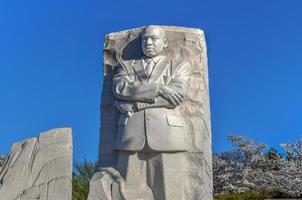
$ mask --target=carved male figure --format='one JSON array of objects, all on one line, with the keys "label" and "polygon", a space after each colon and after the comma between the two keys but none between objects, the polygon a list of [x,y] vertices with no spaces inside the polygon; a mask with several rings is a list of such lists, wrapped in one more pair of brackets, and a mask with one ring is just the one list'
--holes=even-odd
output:
[{"label": "carved male figure", "polygon": [[164,56],[164,51],[168,44],[165,32],[160,26],[149,26],[143,31],[141,46],[144,54],[143,58],[136,60],[129,60],[121,62],[114,77],[113,91],[116,98],[115,106],[120,112],[116,145],[115,147],[118,152],[118,161],[117,168],[121,175],[125,181],[125,186],[124,190],[115,188],[121,193],[122,199],[133,200],[139,199],[144,200],[184,200],[183,190],[185,162],[184,152],[188,149],[188,136],[185,130],[185,122],[178,108],[186,96],[189,87],[190,65],[186,62],[181,62],[168,58]]}]

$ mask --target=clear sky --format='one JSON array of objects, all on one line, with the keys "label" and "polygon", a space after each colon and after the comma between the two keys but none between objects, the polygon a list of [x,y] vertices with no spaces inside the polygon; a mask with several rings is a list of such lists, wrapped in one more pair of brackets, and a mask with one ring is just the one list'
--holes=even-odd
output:
[{"label": "clear sky", "polygon": [[180,1],[154,0],[150,1],[136,0],[82,0],[30,0],[24,1],[0,0],[0,152],[7,153],[12,143],[38,134],[39,132],[58,127],[72,127],[74,135],[74,154],[76,162],[83,159],[96,160],[99,134],[99,109],[102,81],[102,50],[104,34],[150,24],[186,26],[203,29],[206,35],[208,48],[213,144],[214,151],[218,152],[231,148],[225,137],[229,134],[244,134],[258,142],[262,142],[276,147],[281,143],[297,140],[302,137],[301,117],[302,113],[302,94],[301,90],[302,82],[302,1],[260,0],[247,1],[237,0],[222,1],[214,0],[190,0]]}]

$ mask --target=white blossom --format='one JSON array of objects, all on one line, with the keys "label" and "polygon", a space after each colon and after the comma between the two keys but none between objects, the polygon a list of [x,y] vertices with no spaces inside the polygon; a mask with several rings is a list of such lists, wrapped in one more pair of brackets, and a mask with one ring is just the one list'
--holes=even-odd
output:
[{"label": "white blossom", "polygon": [[253,191],[274,190],[290,194],[296,197],[302,196],[302,140],[293,143],[283,144],[281,146],[285,151],[287,155],[282,155],[272,148],[270,150],[265,144],[254,144],[253,141],[242,136],[230,135],[228,138],[231,143],[235,146],[235,150],[220,153],[213,156],[214,189],[215,194],[237,193]]}]

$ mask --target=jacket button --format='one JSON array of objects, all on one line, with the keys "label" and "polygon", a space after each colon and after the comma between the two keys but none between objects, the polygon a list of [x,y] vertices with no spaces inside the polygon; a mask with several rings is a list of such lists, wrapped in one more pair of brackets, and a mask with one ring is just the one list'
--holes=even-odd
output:
[{"label": "jacket button", "polygon": [[149,122],[151,118],[149,117],[147,117],[147,119]]}]

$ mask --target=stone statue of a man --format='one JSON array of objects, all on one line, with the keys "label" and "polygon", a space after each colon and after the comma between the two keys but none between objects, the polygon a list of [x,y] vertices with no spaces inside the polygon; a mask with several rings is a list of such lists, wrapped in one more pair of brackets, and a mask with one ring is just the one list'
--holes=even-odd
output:
[{"label": "stone statue of a man", "polygon": [[116,98],[115,106],[120,113],[118,124],[115,148],[118,152],[117,169],[124,180],[124,186],[116,184],[113,188],[115,194],[120,193],[120,197],[113,197],[113,199],[142,200],[184,200],[183,179],[186,166],[184,153],[188,148],[188,136],[184,128],[185,122],[182,115],[179,111],[178,106],[183,102],[189,88],[190,66],[187,62],[181,62],[166,58],[163,54],[164,50],[168,46],[165,36],[165,32],[160,26],[147,26],[143,32],[141,45],[144,55],[141,59],[128,60],[120,63],[114,76],[113,83],[113,92]]}]

